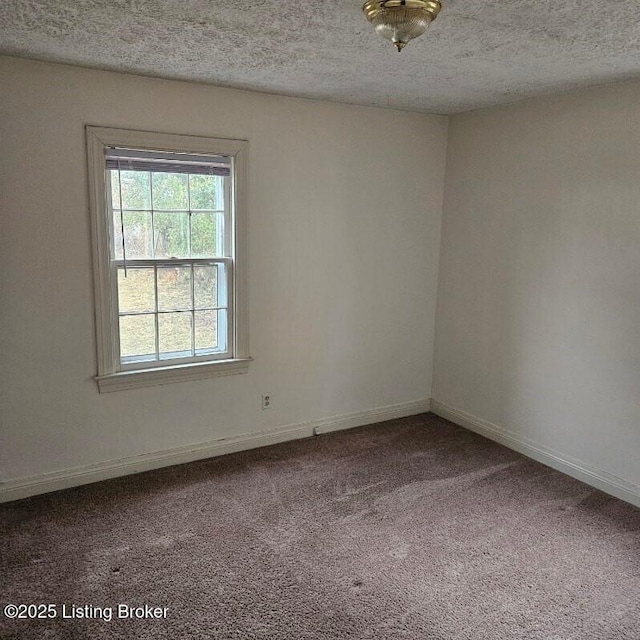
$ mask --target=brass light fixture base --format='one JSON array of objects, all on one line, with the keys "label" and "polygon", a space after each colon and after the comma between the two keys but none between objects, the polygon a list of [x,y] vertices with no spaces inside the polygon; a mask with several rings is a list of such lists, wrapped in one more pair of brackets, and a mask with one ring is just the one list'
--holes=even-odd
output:
[{"label": "brass light fixture base", "polygon": [[368,0],[363,6],[363,11],[370,22],[381,36],[391,41],[398,51],[402,50],[410,40],[423,34],[429,26],[432,21],[436,19],[442,7],[440,0]]}]

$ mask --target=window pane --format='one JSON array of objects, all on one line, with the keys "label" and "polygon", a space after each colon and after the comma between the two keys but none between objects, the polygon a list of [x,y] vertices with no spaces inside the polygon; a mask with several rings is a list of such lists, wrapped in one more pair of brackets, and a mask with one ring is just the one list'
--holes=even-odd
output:
[{"label": "window pane", "polygon": [[[151,213],[142,211],[124,211],[122,215],[122,219],[124,227],[126,258],[131,259],[147,259],[152,257],[152,232]],[[117,212],[117,222],[119,222],[120,212]]]},{"label": "window pane", "polygon": [[228,307],[227,285],[228,277],[226,264],[219,264],[215,267],[217,270],[217,307]]},{"label": "window pane", "polygon": [[180,357],[188,357],[192,355],[192,312],[183,312],[181,313],[163,313],[158,315],[159,335],[159,341],[160,359],[166,359]]},{"label": "window pane", "polygon": [[119,182],[119,176],[118,171],[114,170],[110,170],[109,174],[111,186],[111,203],[113,209],[120,209],[121,207],[120,195]]},{"label": "window pane", "polygon": [[194,309],[210,309],[222,306],[218,304],[218,266],[194,266]]},{"label": "window pane", "polygon": [[226,309],[222,309],[215,312],[217,317],[217,350],[223,352],[227,351],[228,346],[227,345],[228,327],[227,325],[228,313]]},{"label": "window pane", "polygon": [[128,209],[147,210],[151,209],[150,187],[149,180],[149,172],[143,171],[120,171],[121,181],[122,203],[123,209]]},{"label": "window pane", "polygon": [[154,272],[153,268],[127,268],[125,273],[125,268],[118,268],[118,308],[120,313],[128,313],[151,312],[155,311],[155,291]]},{"label": "window pane", "polygon": [[113,212],[113,256],[117,259],[123,259],[122,236],[122,228],[121,211],[114,209]]},{"label": "window pane", "polygon": [[217,257],[223,255],[223,246],[217,246],[217,239],[221,231],[221,214],[217,214],[212,212],[193,212],[191,215],[191,238],[192,256],[201,258],[208,257]]},{"label": "window pane", "polygon": [[201,355],[205,352],[216,350],[218,341],[217,330],[217,312],[213,311],[195,311],[195,341],[196,355]]},{"label": "window pane", "polygon": [[135,316],[124,316],[120,318],[120,351],[122,359],[129,358],[136,356],[140,359],[155,359],[155,320],[153,315],[137,315]]},{"label": "window pane", "polygon": [[191,209],[216,209],[216,192],[218,188],[218,176],[200,175],[190,175],[189,177],[191,204]]},{"label": "window pane", "polygon": [[154,212],[155,254],[155,258],[173,258],[188,257],[189,253],[188,241],[189,229],[189,217],[187,212],[173,212],[169,213],[163,212]]},{"label": "window pane", "polygon": [[226,183],[229,179],[228,177],[216,176],[214,177],[215,191],[215,209],[221,211],[225,211],[225,187]]},{"label": "window pane", "polygon": [[188,210],[189,206],[188,197],[188,175],[175,173],[156,173],[152,173],[153,205],[154,210],[167,209],[175,209]]},{"label": "window pane", "polygon": [[158,267],[158,309],[161,311],[169,311],[185,309],[192,309],[191,267],[169,266],[171,267]]}]

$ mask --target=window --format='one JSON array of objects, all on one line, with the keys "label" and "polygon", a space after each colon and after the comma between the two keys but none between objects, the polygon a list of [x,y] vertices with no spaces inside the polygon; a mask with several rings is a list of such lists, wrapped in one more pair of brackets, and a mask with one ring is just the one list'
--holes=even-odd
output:
[{"label": "window", "polygon": [[98,346],[98,384],[101,392],[221,375],[246,372],[249,364],[245,288],[245,207],[243,194],[246,177],[246,142],[90,127],[87,131],[94,241],[96,318]]}]

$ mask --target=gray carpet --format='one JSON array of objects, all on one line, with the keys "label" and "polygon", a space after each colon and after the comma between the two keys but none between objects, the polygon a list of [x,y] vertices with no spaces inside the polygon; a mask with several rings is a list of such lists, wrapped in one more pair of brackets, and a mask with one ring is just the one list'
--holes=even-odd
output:
[{"label": "gray carpet", "polygon": [[[184,638],[310,640],[346,639],[475,640],[638,640],[640,636],[640,510],[635,508],[432,415],[428,414],[78,488],[0,506],[2,542],[0,571],[2,607],[7,603],[53,603],[58,617],[50,620],[8,620],[0,614],[0,637],[17,639]],[[128,620],[76,619],[60,619],[62,605],[115,608],[119,603],[167,607],[167,619]]]}]

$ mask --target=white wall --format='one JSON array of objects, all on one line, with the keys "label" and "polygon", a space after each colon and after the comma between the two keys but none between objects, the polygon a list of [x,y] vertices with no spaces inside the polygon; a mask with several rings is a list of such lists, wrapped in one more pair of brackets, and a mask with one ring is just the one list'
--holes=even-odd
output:
[{"label": "white wall", "polygon": [[450,124],[437,315],[434,399],[463,418],[507,436],[508,444],[526,443],[544,454],[555,455],[594,474],[640,496],[640,204],[640,83],[629,83],[453,117]]},{"label": "white wall", "polygon": [[[1,113],[1,233],[2,321],[0,371],[2,386],[2,479],[7,487],[23,478],[307,421],[428,399],[431,386],[433,330],[447,127],[447,118],[294,99],[0,57]],[[93,378],[96,372],[90,240],[84,132],[84,124],[247,139],[250,143],[250,321],[253,362],[249,374],[99,395]],[[260,411],[260,393],[272,392],[273,409]]]},{"label": "white wall", "polygon": [[[241,435],[343,415],[373,416],[412,410],[430,396],[432,363],[436,405],[469,426],[483,425],[514,447],[522,443],[595,474],[640,495],[640,121],[640,84],[629,83],[453,117],[450,126],[438,300],[436,356],[432,352],[447,118],[294,99],[0,57],[0,213],[0,321],[0,496],[23,495],[50,487],[31,483],[102,465],[199,443],[228,442]],[[100,395],[92,378],[96,371],[89,224],[83,126],[88,124],[250,139],[250,319],[253,362],[249,374]],[[262,391],[273,393],[273,408],[263,413],[259,405]],[[369,419],[350,417],[343,425]]]}]

